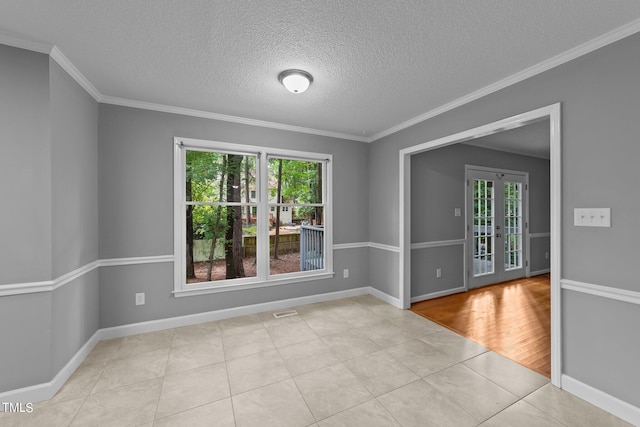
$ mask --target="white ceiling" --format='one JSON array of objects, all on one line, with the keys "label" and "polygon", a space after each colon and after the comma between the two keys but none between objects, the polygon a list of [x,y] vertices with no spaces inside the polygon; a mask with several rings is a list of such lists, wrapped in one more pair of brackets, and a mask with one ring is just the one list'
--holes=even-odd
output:
[{"label": "white ceiling", "polygon": [[512,129],[503,131],[490,135],[464,142],[464,144],[529,156],[550,160],[550,123],[549,119],[540,121]]},{"label": "white ceiling", "polygon": [[[373,140],[446,105],[562,54],[621,27],[634,28],[640,15],[639,0],[504,0],[482,1],[456,0],[289,0],[250,1],[235,0],[0,0],[0,34],[55,45],[99,92],[105,102],[140,101],[344,134],[363,140]],[[302,95],[288,93],[277,81],[278,73],[289,68],[302,68],[314,76],[313,85]]]}]

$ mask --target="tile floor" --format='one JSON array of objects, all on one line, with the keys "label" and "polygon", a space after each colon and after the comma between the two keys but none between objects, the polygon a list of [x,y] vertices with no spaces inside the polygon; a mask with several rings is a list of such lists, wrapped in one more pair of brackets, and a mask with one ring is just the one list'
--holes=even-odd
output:
[{"label": "tile floor", "polygon": [[0,426],[190,426],[367,426],[616,426],[629,425],[615,417],[549,384],[548,379],[516,364],[409,311],[399,310],[368,295],[328,302],[295,307],[300,315],[277,319],[269,312],[110,340],[100,342],[53,399],[35,404],[32,414],[0,413]]}]

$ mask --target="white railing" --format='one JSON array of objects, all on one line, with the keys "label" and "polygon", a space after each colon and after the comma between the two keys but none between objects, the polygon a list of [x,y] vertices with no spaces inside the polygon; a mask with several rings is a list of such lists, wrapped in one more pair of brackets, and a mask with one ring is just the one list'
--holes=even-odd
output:
[{"label": "white railing", "polygon": [[320,270],[324,268],[324,226],[316,226],[302,225],[300,233],[300,271]]}]

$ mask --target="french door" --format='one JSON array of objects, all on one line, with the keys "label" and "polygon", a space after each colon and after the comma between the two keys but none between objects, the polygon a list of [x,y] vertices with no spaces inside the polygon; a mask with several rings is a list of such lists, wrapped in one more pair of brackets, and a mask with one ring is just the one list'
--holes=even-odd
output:
[{"label": "french door", "polygon": [[466,171],[467,193],[467,261],[468,289],[514,279],[526,276],[527,258],[526,254],[528,231],[527,206],[528,174],[524,172],[505,171],[468,166]]}]

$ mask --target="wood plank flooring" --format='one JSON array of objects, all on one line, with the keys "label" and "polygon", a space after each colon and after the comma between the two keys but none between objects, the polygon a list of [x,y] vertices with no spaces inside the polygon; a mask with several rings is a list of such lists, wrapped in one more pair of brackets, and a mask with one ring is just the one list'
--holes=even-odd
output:
[{"label": "wood plank flooring", "polygon": [[457,294],[419,302],[412,305],[411,310],[460,334],[483,345],[493,351],[511,359],[543,375],[550,377],[551,368],[550,357],[550,274],[539,275],[488,286]]}]

